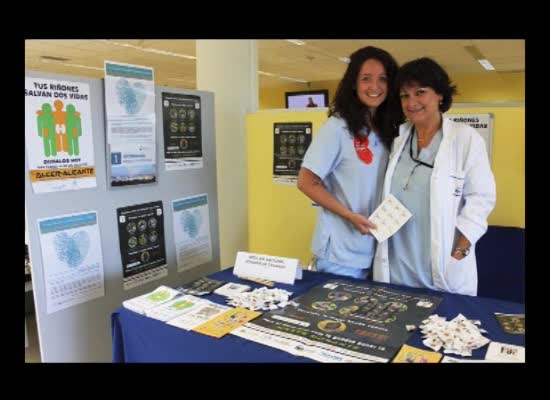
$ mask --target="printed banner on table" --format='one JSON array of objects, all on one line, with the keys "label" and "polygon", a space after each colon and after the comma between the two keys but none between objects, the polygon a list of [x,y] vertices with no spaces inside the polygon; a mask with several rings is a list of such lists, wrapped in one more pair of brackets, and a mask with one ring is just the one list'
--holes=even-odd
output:
[{"label": "printed banner on table", "polygon": [[208,202],[208,194],[200,194],[200,195],[183,198],[172,201],[174,235],[177,258],[177,271],[181,272],[203,264],[212,260],[212,250],[210,232]]},{"label": "printed banner on table", "polygon": [[199,168],[203,168],[202,132],[201,119],[201,101],[200,96],[174,93],[168,93],[162,92],[162,99],[165,167],[167,171]]},{"label": "printed banner on table", "polygon": [[162,201],[158,201],[116,209],[117,213],[120,249],[123,269],[124,291],[139,286],[151,281],[167,276],[167,271],[164,234],[164,219]]},{"label": "printed banner on table", "polygon": [[294,122],[292,123],[274,123],[274,145],[273,174],[273,180],[276,183],[291,184],[296,184],[298,174],[305,154],[312,140],[312,122]]},{"label": "printed banner on table", "polygon": [[252,322],[236,329],[232,334],[286,351],[292,354],[308,357],[321,362],[388,362],[409,337],[406,325],[419,325],[422,320],[429,316],[441,301],[440,297],[430,296],[389,289],[385,287],[367,283],[362,284],[338,280],[331,280],[292,300],[299,305],[288,305],[283,309],[274,310],[264,314]]},{"label": "printed banner on table", "polygon": [[493,114],[489,113],[484,113],[480,114],[445,114],[444,116],[451,119],[451,120],[469,125],[477,131],[481,135],[485,142],[489,158],[490,160],[492,149],[492,142],[493,120]]},{"label": "printed banner on table", "polygon": [[90,300],[104,296],[104,276],[102,251],[96,210],[83,213],[65,215],[37,220],[40,237],[44,273],[47,313],[49,314]]},{"label": "printed banner on table", "polygon": [[108,152],[110,159],[110,186],[123,186],[156,182],[157,169],[156,164],[155,104],[155,88],[152,68],[105,61],[105,96],[107,127],[107,138]]},{"label": "printed banner on table", "polygon": [[28,155],[29,175],[33,191],[40,193],[97,187],[93,144],[89,85],[83,82],[61,81],[42,78],[25,77],[25,141]]}]

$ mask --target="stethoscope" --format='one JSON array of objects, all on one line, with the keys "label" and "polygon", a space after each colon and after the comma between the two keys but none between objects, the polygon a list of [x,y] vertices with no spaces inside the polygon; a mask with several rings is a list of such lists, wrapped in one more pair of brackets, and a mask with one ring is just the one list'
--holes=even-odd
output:
[{"label": "stethoscope", "polygon": [[433,169],[434,166],[422,161],[418,159],[413,156],[412,142],[413,140],[414,134],[416,131],[413,123],[409,135],[410,140],[409,141],[409,152],[411,160],[413,160],[416,164],[413,168],[403,188],[403,190],[407,190],[412,176],[417,167],[421,165],[429,168]]}]

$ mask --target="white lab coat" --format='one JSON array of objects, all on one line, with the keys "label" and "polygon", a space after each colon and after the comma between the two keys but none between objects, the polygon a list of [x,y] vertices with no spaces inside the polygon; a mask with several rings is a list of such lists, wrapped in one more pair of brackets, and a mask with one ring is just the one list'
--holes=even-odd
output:
[{"label": "white lab coat", "polygon": [[[430,213],[432,278],[435,288],[442,291],[477,296],[477,268],[475,256],[475,245],[478,240],[487,230],[487,218],[494,206],[496,199],[496,191],[494,177],[491,170],[484,141],[477,131],[468,125],[457,123],[447,118],[443,118],[442,132],[443,136],[434,164],[430,184]],[[400,126],[399,136],[394,140],[384,181],[383,194],[384,199],[389,193],[392,179],[398,159],[410,135],[411,123],[407,122]],[[373,277],[374,281],[390,282],[390,268],[388,260],[388,240],[378,244],[373,265]],[[471,242],[470,254],[461,260],[457,260],[451,256],[454,241],[455,227]],[[418,246],[425,246],[425,243],[418,243]]]}]

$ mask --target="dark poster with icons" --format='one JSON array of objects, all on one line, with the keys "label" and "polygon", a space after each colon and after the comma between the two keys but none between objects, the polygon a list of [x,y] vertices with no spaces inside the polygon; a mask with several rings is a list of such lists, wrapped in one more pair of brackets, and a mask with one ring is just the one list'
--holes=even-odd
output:
[{"label": "dark poster with icons", "polygon": [[295,184],[305,154],[312,140],[312,122],[292,122],[290,123],[274,123],[274,150],[273,173],[273,181],[277,183],[284,183]]},{"label": "dark poster with icons", "polygon": [[167,276],[167,270],[164,237],[164,222],[162,201],[117,208],[118,230],[123,272],[123,285],[125,290],[138,286],[153,280]]},{"label": "dark poster with icons", "polygon": [[[441,301],[440,297],[392,289],[372,283],[358,283],[340,280],[329,280],[292,300],[296,304],[288,305],[284,308],[267,312],[247,325],[256,330],[274,337],[274,343],[282,343],[284,337],[294,344],[299,343],[291,349],[295,354],[325,361],[365,361],[388,362],[408,339],[411,333],[406,329],[406,325],[418,325],[431,314]],[[263,344],[270,345],[271,340],[264,340]]]},{"label": "dark poster with icons", "polygon": [[199,168],[203,168],[203,160],[201,118],[201,96],[162,92],[162,102],[164,145],[165,167],[167,171]]}]

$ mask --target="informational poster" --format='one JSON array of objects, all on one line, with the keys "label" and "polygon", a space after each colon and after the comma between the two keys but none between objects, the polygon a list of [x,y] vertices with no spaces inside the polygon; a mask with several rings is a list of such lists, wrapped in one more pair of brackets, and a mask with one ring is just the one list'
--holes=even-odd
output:
[{"label": "informational poster", "polygon": [[212,260],[212,249],[210,231],[208,203],[208,194],[200,194],[200,195],[183,198],[172,201],[174,235],[177,258],[177,271],[181,272],[203,264]]},{"label": "informational poster", "polygon": [[107,128],[107,144],[110,157],[110,174],[109,181],[111,187],[151,183],[156,182],[157,169],[156,164],[155,104],[155,88],[152,68],[140,66],[105,61],[105,97]]},{"label": "informational poster", "polygon": [[96,187],[96,176],[92,132],[89,84],[81,82],[62,81],[33,77],[25,77],[25,137],[29,166],[29,175],[33,191],[39,193],[81,189]]},{"label": "informational poster", "polygon": [[151,281],[167,276],[167,271],[164,232],[164,218],[162,201],[157,201],[117,209],[118,229],[123,272],[123,283],[124,291],[139,286]]},{"label": "informational poster", "polygon": [[104,296],[104,276],[102,251],[96,210],[82,213],[73,214],[41,219],[37,221],[39,230],[45,283],[46,305],[48,314],[97,298]]},{"label": "informational poster", "polygon": [[291,123],[274,123],[274,145],[273,180],[276,183],[289,184],[296,184],[298,174],[305,154],[312,140],[312,122],[293,122]]},{"label": "informational poster", "polygon": [[167,171],[199,168],[203,167],[202,135],[201,114],[201,101],[200,96],[174,93],[168,93],[162,92],[162,99],[165,166]]},{"label": "informational poster", "polygon": [[298,305],[287,305],[285,308],[271,311],[232,332],[238,336],[287,351],[293,354],[311,358],[323,362],[388,362],[411,335],[405,325],[418,325],[440,304],[441,298],[395,290],[369,283],[356,283],[340,280],[331,280],[314,288],[293,300]]},{"label": "informational poster", "polygon": [[469,125],[477,131],[481,135],[485,142],[489,158],[490,159],[492,151],[492,143],[493,121],[493,114],[489,113],[483,113],[479,114],[445,114],[444,116],[451,119],[451,120]]}]

